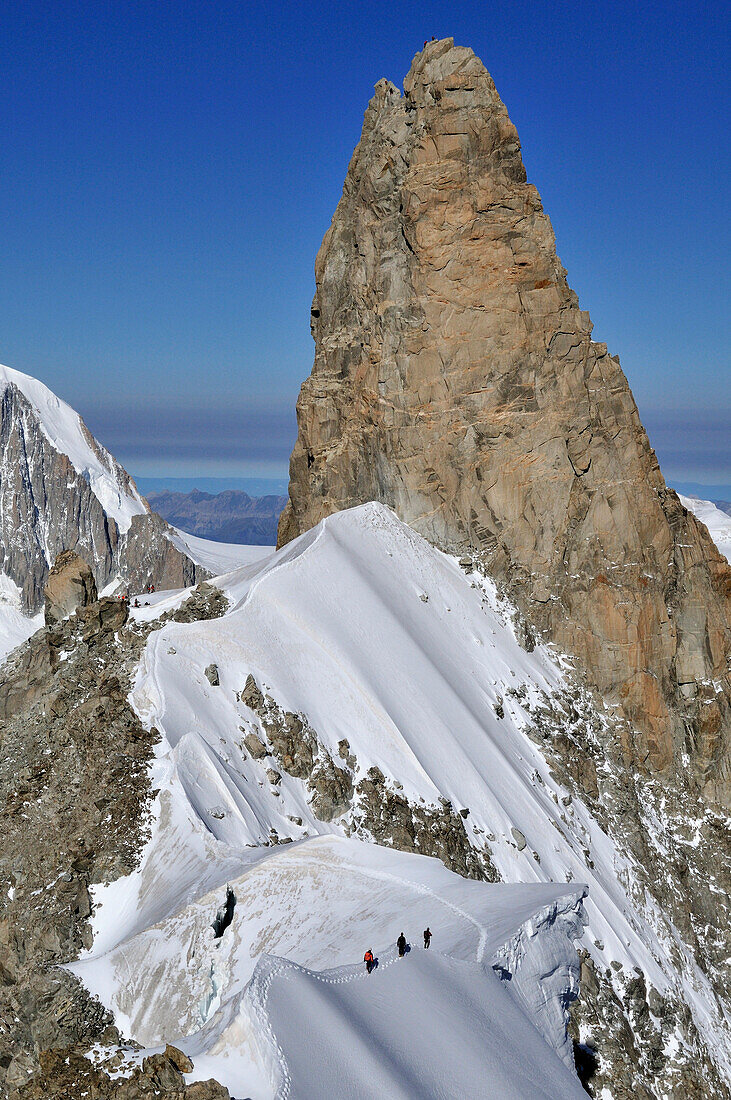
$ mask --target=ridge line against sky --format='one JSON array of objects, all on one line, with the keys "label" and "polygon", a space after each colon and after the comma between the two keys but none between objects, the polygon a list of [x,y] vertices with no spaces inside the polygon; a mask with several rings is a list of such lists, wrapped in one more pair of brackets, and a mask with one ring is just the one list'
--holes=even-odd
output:
[{"label": "ridge line against sky", "polygon": [[6,78],[0,208],[6,232],[0,263],[0,361],[40,378],[81,412],[93,432],[135,476],[286,477],[297,393],[313,362],[309,321],[315,255],[333,214],[374,84],[384,75],[401,86],[414,54],[432,34],[472,47],[491,73],[520,135],[528,178],[540,191],[571,286],[595,323],[594,337],[619,355],[668,482],[731,485],[731,396],[727,366],[728,221],[723,214],[729,179],[728,15],[723,4],[600,3],[584,5],[485,3],[403,5],[339,3],[296,4],[180,3],[173,8],[135,3],[46,5],[34,0],[4,15],[3,56]]}]

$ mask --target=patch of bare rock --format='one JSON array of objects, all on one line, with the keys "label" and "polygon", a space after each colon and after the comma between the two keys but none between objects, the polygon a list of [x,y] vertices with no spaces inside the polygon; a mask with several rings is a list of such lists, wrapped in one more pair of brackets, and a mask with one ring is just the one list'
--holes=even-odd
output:
[{"label": "patch of bare rock", "polygon": [[[219,1097],[227,1093],[185,1090],[174,1067],[141,1068],[137,1085],[111,1083],[80,1056],[94,1043],[117,1044],[120,1038],[109,1014],[60,963],[72,960],[91,943],[89,886],[116,879],[133,871],[147,836],[154,791],[150,790],[149,769],[158,732],[145,730],[127,702],[130,678],[149,633],[171,617],[184,621],[220,615],[228,604],[223,594],[206,583],[198,587],[179,609],[144,627],[129,621],[127,603],[111,598],[89,601],[94,592],[87,568],[74,556],[64,556],[48,582],[49,622],[3,665],[0,686],[0,1018],[0,1093],[21,1097],[84,1095],[135,1097],[155,1093],[150,1083],[164,1071],[172,1096]],[[73,1071],[81,1075],[72,1088]]]},{"label": "patch of bare rock", "polygon": [[97,601],[97,588],[92,571],[85,561],[71,549],[59,554],[49,574],[44,591],[44,618],[47,626],[64,620],[79,609]]},{"label": "patch of bare rock", "polygon": [[[260,687],[250,673],[239,697],[259,719],[263,737],[251,732],[244,737],[244,745],[253,758],[261,760],[271,755],[288,774],[305,782],[310,793],[310,805],[315,816],[322,821],[340,820],[346,833],[400,850],[437,857],[450,869],[466,877],[487,881],[500,881],[487,847],[479,850],[472,845],[464,824],[468,809],[457,812],[446,800],[434,805],[423,805],[409,801],[393,782],[388,781],[379,768],[373,767],[362,773],[346,739],[338,745],[338,762],[327,752],[305,716],[286,711]],[[276,783],[279,779],[270,777],[270,782]]]},{"label": "patch of bare rock", "polygon": [[148,1056],[125,1077],[111,1077],[105,1070],[77,1051],[54,1050],[43,1052],[40,1057],[40,1070],[32,1079],[11,1093],[11,1100],[67,1100],[73,1097],[84,1097],[88,1100],[150,1100],[153,1096],[170,1100],[230,1100],[230,1094],[226,1088],[213,1080],[186,1085],[184,1074],[192,1071],[193,1065],[182,1052],[168,1045],[164,1053]]}]

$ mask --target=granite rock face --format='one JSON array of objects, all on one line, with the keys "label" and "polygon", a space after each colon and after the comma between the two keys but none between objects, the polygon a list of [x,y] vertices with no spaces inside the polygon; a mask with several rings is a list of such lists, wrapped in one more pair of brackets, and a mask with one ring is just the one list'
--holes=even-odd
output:
[{"label": "granite rock face", "polygon": [[119,556],[120,570],[127,584],[134,590],[141,591],[148,582],[154,583],[157,588],[162,590],[189,587],[209,577],[209,573],[191,560],[185,553],[180,551],[169,538],[170,527],[158,514],[150,513],[133,517],[129,530],[123,538],[122,548]]},{"label": "granite rock face", "polygon": [[[70,413],[74,428],[106,474],[106,490],[119,500],[133,502],[139,513],[131,516],[127,530],[123,530],[99,499],[88,476],[81,474],[65,451],[62,431],[52,442],[38,410],[18,385],[0,378],[0,569],[20,587],[24,609],[30,613],[43,606],[44,588],[50,567],[62,551],[74,550],[89,564],[99,590],[118,575],[124,583],[140,588],[150,581],[159,588],[188,586],[209,576],[170,541],[171,528],[141,499],[129,475],[90,434],[81,420],[67,406],[61,406],[68,422]],[[44,393],[60,407],[60,401],[42,387]]]},{"label": "granite rock face", "polygon": [[91,604],[97,600],[97,589],[91,569],[81,557],[70,549],[59,554],[49,574],[44,591],[44,614],[46,625],[50,626],[67,618],[78,610]]},{"label": "granite rock face", "polygon": [[625,747],[628,763],[656,774],[690,768],[700,791],[727,804],[731,799],[731,686],[728,659],[731,648],[731,570],[699,523],[667,488],[618,360],[591,339],[592,327],[557,258],[554,234],[535,187],[526,182],[518,135],[487,71],[472,51],[446,40],[430,43],[414,60],[402,93],[389,81],[379,80],[365,116],[362,137],[349,166],[343,194],[318,255],[311,323],[316,346],[314,367],[298,398],[298,438],[290,461],[290,500],[279,522],[279,544],[284,544],[334,511],[378,499],[439,547],[479,555],[497,581],[505,583],[531,624],[576,657],[606,700],[617,705],[636,731]]}]

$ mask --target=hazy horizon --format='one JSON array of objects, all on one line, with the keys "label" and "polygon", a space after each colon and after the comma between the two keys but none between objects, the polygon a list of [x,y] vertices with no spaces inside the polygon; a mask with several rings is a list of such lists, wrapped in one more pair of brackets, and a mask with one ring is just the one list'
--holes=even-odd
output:
[{"label": "hazy horizon", "polygon": [[347,2],[308,9],[285,3],[273,10],[257,5],[180,3],[172,14],[159,7],[75,9],[32,3],[8,12],[3,24],[7,81],[0,205],[6,232],[0,263],[0,361],[40,378],[81,412],[93,432],[136,477],[285,478],[295,433],[295,401],[314,358],[309,326],[315,256],[335,208],[373,86],[384,75],[400,85],[415,53],[432,33],[472,47],[489,69],[519,133],[528,175],[542,195],[571,284],[595,323],[594,337],[619,355],[667,480],[726,488],[731,484],[731,406],[724,318],[727,312],[727,219],[721,217],[728,176],[727,24],[721,4],[671,10],[665,5],[598,4],[581,9],[539,2],[526,11],[511,5],[425,3],[418,8],[377,3],[365,7]]}]

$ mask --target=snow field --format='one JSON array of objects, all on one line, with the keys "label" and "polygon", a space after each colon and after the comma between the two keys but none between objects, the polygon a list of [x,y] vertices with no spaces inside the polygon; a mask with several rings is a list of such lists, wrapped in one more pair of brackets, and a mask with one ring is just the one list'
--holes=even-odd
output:
[{"label": "snow field", "polygon": [[274,554],[275,548],[271,546],[232,544],[208,540],[188,533],[177,528],[172,528],[174,545],[198,564],[217,576],[223,575],[247,565],[261,562]]},{"label": "snow field", "polygon": [[[407,913],[434,929],[434,903],[413,884],[432,889],[429,872],[419,869],[405,894],[388,876],[404,879],[403,871],[358,857],[355,872],[327,871],[317,845],[344,843],[343,834],[357,825],[357,798],[351,815],[326,823],[314,817],[306,784],[287,774],[272,756],[254,760],[243,743],[249,732],[268,742],[261,720],[238,698],[248,675],[282,708],[305,716],[323,749],[342,767],[339,744],[345,738],[356,761],[354,784],[376,765],[389,785],[417,805],[436,806],[441,798],[466,811],[465,827],[474,847],[486,848],[504,880],[562,892],[588,882],[586,946],[622,992],[622,983],[637,965],[656,989],[684,994],[703,1033],[718,1048],[724,1031],[712,996],[691,965],[678,976],[676,942],[650,901],[634,898],[632,864],[605,835],[584,804],[558,783],[540,749],[527,735],[531,706],[552,695],[559,705],[567,682],[556,655],[543,645],[528,654],[517,642],[509,609],[488,580],[463,574],[456,562],[430,547],[384,507],[373,504],[334,515],[269,559],[242,567],[219,581],[232,606],[222,619],[189,624],[168,623],[148,640],[130,698],[142,721],[162,732],[151,783],[159,790],[151,838],[135,875],[95,890],[94,948],[74,969],[117,1015],[125,1032],[147,1045],[175,1036],[196,1047],[198,1062],[234,1066],[252,1081],[265,1079],[242,998],[261,954],[282,956],[312,970],[350,964],[366,950],[393,942]],[[479,931],[462,916],[450,944],[438,944],[452,958],[477,961]],[[209,927],[229,882],[239,898],[231,927],[215,944]],[[466,881],[450,875],[434,892],[478,920],[460,893]],[[512,896],[501,944],[530,918]],[[212,687],[203,672],[210,663],[218,665],[220,686]],[[389,852],[426,868],[436,861]],[[527,984],[522,999],[529,1019],[533,1010]],[[364,845],[380,861],[387,849]],[[544,978],[540,961],[530,981]]]},{"label": "snow field", "polygon": [[[558,885],[486,885],[451,874],[439,861],[332,836],[268,849],[244,874],[230,883],[237,900],[231,924],[217,941],[210,925],[226,894],[223,885],[161,923],[121,942],[117,947],[99,956],[97,943],[90,957],[71,965],[87,986],[114,1010],[123,1029],[151,1049],[170,1039],[189,1053],[195,1062],[197,1079],[213,1074],[237,1096],[271,1097],[287,1081],[290,1037],[301,1026],[292,1019],[293,1033],[271,1017],[267,997],[271,980],[295,960],[320,982],[340,984],[360,977],[364,967],[350,965],[372,946],[383,967],[392,955],[388,950],[403,927],[415,946],[401,966],[416,957],[422,929],[429,923],[436,938],[430,951],[462,962],[473,975],[469,981],[489,999],[502,989],[489,968],[493,957],[510,968],[516,1008],[530,1021],[531,1043],[544,1045],[551,1062],[565,1056],[565,1000],[575,988],[577,960],[573,940],[580,931],[582,890]],[[397,1026],[401,1011],[387,986],[381,1010]],[[531,1005],[525,999],[521,977],[524,966],[531,989],[536,983],[540,990]],[[473,1025],[461,1013],[450,1025],[468,1034]],[[440,1072],[436,1062],[423,1065],[424,1085]],[[443,991],[445,1015],[454,995]]]},{"label": "snow field", "polygon": [[[236,698],[250,672],[285,709],[306,715],[324,747],[337,761],[339,741],[347,739],[362,776],[373,764],[400,786],[409,800],[434,806],[441,797],[470,812],[465,824],[479,846],[488,834],[497,836],[489,851],[504,879],[587,881],[586,851],[591,850],[595,867],[591,896],[596,934],[614,958],[632,968],[647,954],[625,918],[626,898],[615,873],[622,859],[579,802],[564,808],[543,756],[522,732],[528,718],[506,691],[524,684],[530,699],[561,687],[564,678],[552,657],[542,646],[529,655],[519,645],[487,582],[473,589],[455,563],[441,555],[382,508],[372,505],[334,516],[281,553],[258,574],[230,575],[222,584],[233,605],[230,614],[214,623],[170,624],[149,640],[132,700],[143,719],[164,730],[181,781],[207,830],[226,843],[267,844],[272,832],[295,839],[337,829],[314,818],[303,783],[284,774],[275,792],[264,776],[269,762],[257,763],[240,748],[246,730],[261,732],[258,722]],[[213,689],[202,674],[211,660],[218,664],[221,686]],[[520,853],[511,833],[515,826],[527,837],[526,849]],[[505,719],[494,713],[498,695],[504,698]]]},{"label": "snow field", "polygon": [[693,513],[707,527],[712,539],[720,552],[731,562],[731,517],[719,509],[710,501],[705,501],[698,498],[679,495],[680,500],[684,507]]},{"label": "snow field", "polygon": [[270,966],[259,994],[264,1003],[283,1073],[276,1100],[319,1100],[324,1096],[370,1097],[387,1095],[390,1100],[449,1100],[456,1096],[469,1100],[485,1097],[487,1080],[493,1095],[505,1098],[531,1097],[537,1100],[586,1096],[573,1072],[556,1059],[506,985],[490,972],[434,951],[415,947],[401,960],[392,950],[370,976],[360,966],[315,973],[288,961],[265,958],[258,967]]}]

